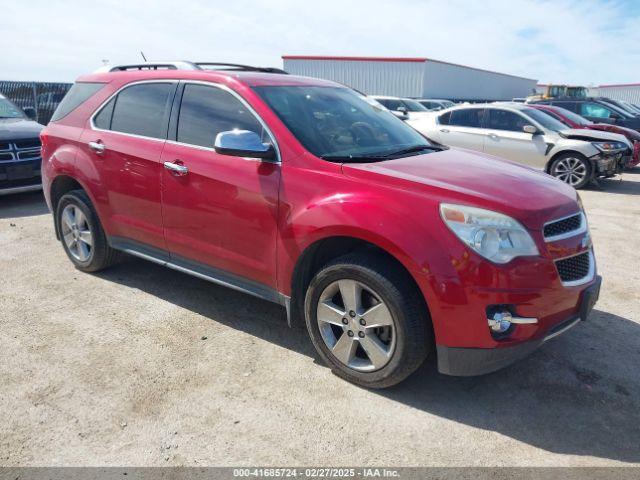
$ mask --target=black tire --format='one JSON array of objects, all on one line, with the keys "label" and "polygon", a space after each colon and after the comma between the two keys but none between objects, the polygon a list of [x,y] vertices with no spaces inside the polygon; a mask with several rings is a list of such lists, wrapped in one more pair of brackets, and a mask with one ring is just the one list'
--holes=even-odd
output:
[{"label": "black tire", "polygon": [[[112,265],[118,261],[121,255],[118,251],[109,246],[105,233],[102,227],[97,214],[87,194],[82,190],[73,190],[61,197],[56,207],[56,224],[62,245],[67,255],[76,268],[84,272],[96,272]],[[75,257],[71,252],[69,247],[63,238],[62,215],[65,209],[68,205],[72,205],[81,210],[86,219],[86,222],[92,235],[92,243],[89,258],[83,261]]]},{"label": "black tire", "polygon": [[[338,258],[324,266],[313,278],[308,288],[305,299],[305,321],[312,341],[319,355],[335,374],[355,384],[369,388],[386,388],[401,382],[418,368],[427,357],[432,345],[432,330],[426,305],[416,285],[408,274],[391,261],[383,257],[369,253],[353,253]],[[395,330],[395,347],[387,364],[377,370],[364,372],[351,368],[337,359],[323,339],[317,319],[317,307],[324,290],[338,280],[354,280],[372,289],[387,307],[393,319]]]},{"label": "black tire", "polygon": [[[550,167],[549,171],[551,175],[572,186],[576,189],[584,188],[593,178],[593,170],[591,162],[583,155],[577,152],[568,152],[560,155],[554,159]],[[576,167],[580,172],[584,171],[584,175],[582,179],[576,183],[572,183],[571,179],[572,175],[563,176],[560,167],[568,162],[574,162],[578,162]]]}]

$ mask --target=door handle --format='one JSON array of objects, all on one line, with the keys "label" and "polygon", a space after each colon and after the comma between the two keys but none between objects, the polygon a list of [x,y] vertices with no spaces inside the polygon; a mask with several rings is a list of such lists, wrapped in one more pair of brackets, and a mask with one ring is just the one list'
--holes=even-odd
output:
[{"label": "door handle", "polygon": [[97,154],[103,154],[106,149],[105,145],[103,143],[99,142],[88,142],[88,147]]},{"label": "door handle", "polygon": [[178,163],[170,162],[164,162],[164,167],[172,173],[177,176],[183,176],[187,174],[189,169],[185,166]]},{"label": "door handle", "polygon": [[488,135],[490,139],[497,140],[499,136],[494,133],[489,133]]},{"label": "door handle", "polygon": [[451,131],[448,129],[440,129],[440,132],[444,133],[448,133]]}]

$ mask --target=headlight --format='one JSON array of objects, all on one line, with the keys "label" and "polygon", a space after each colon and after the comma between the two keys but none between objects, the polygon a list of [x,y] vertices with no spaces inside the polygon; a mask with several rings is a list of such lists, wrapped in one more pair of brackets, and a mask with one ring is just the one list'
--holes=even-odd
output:
[{"label": "headlight", "polygon": [[453,204],[440,204],[441,217],[447,225],[459,239],[477,253],[491,261],[500,264],[504,264],[519,256],[530,256],[539,255],[539,251],[530,235],[520,223],[511,217],[489,210]]},{"label": "headlight", "polygon": [[592,142],[592,145],[602,152],[609,152],[628,148],[626,147],[628,146],[621,142]]}]

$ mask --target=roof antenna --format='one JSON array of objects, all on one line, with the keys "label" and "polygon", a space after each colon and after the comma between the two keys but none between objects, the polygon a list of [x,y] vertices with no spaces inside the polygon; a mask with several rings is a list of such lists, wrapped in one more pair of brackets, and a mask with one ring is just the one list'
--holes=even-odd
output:
[{"label": "roof antenna", "polygon": [[144,51],[140,51],[140,53],[145,62],[147,62],[148,61],[146,57],[143,52]]}]

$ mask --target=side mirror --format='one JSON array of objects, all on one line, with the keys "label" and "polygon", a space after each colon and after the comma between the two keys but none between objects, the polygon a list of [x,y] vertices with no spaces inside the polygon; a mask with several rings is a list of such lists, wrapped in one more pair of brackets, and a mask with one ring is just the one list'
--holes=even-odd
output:
[{"label": "side mirror", "polygon": [[402,120],[408,120],[409,117],[407,113],[398,110],[394,110],[390,112],[398,118]]},{"label": "side mirror", "polygon": [[401,106],[399,107],[395,110],[404,114],[407,114],[408,112],[407,108],[405,106]]},{"label": "side mirror", "polygon": [[614,112],[610,114],[609,118],[614,120],[618,120],[622,118],[619,114]]},{"label": "side mirror", "polygon": [[34,120],[35,121],[37,117],[37,113],[34,107],[25,107],[23,110],[26,115],[30,120]]},{"label": "side mirror", "polygon": [[523,126],[523,131],[526,133],[534,135],[541,133],[535,126],[531,125],[527,125]]},{"label": "side mirror", "polygon": [[262,143],[260,136],[255,132],[244,130],[234,130],[221,132],[217,134],[214,144],[214,148],[216,152],[222,155],[257,158],[268,160],[274,160],[276,157],[274,147],[270,144]]}]

